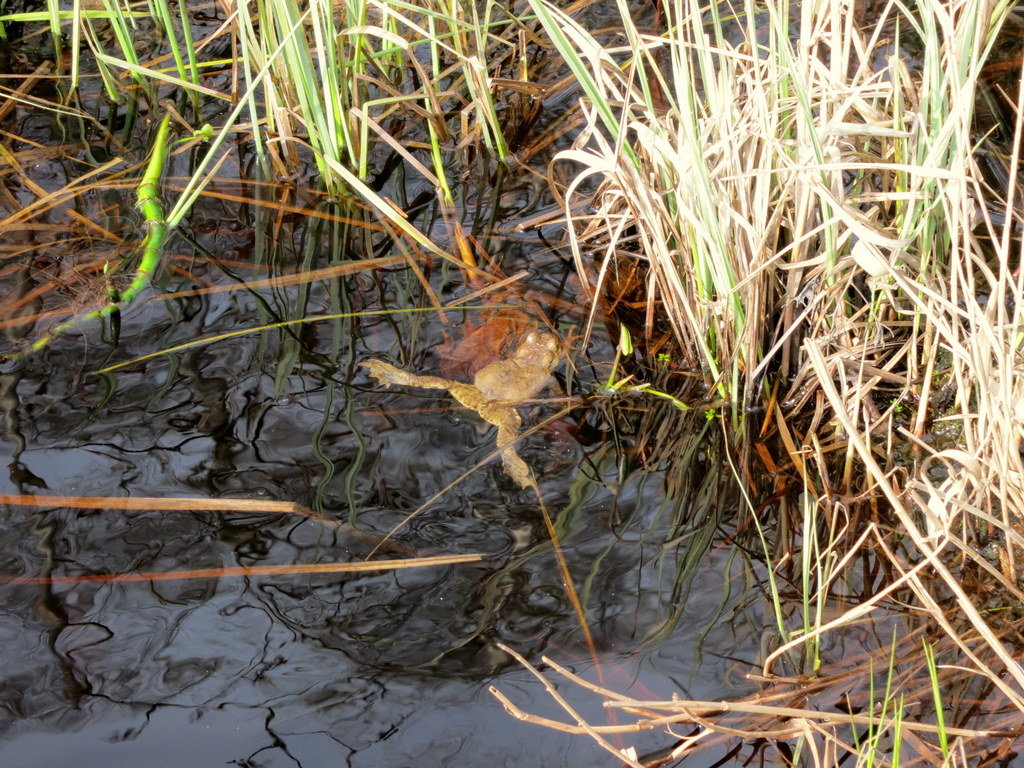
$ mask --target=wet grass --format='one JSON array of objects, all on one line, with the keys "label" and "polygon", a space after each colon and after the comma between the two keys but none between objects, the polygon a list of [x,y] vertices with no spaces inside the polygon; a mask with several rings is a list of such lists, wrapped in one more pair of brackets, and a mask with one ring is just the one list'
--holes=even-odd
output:
[{"label": "wet grass", "polygon": [[[643,402],[636,456],[653,465],[677,463],[676,492],[705,486],[685,475],[707,442],[740,491],[742,509],[735,540],[762,566],[773,626],[758,677],[765,689],[755,700],[728,703],[633,701],[551,667],[644,723],[591,727],[566,706],[573,726],[533,717],[503,698],[515,716],[589,736],[632,765],[653,765],[603,739],[659,725],[691,728],[671,749],[672,760],[728,738],[765,750],[786,764],[837,765],[851,755],[861,765],[897,765],[910,758],[934,764],[974,764],[1018,725],[1024,709],[1024,680],[1013,621],[1021,606],[1024,410],[1024,271],[1020,267],[1019,147],[1023,132],[1018,78],[1002,95],[985,81],[1001,28],[1014,22],[1009,3],[893,3],[853,16],[837,3],[707,6],[688,0],[637,10],[620,3],[613,30],[593,31],[579,13],[536,0],[513,9],[498,4],[285,2],[236,6],[203,33],[181,7],[155,2],[152,18],[107,2],[99,9],[8,15],[1,21],[28,34],[52,33],[55,55],[67,47],[59,108],[84,121],[99,99],[82,78],[81,50],[89,49],[95,86],[191,140],[209,141],[169,210],[146,214],[151,227],[178,227],[227,162],[229,139],[250,146],[262,177],[301,187],[305,168],[337,207],[329,218],[340,243],[363,242],[368,261],[257,279],[239,288],[256,292],[404,262],[429,303],[418,312],[445,312],[421,266],[438,260],[483,296],[518,280],[489,261],[502,183],[532,159],[561,207],[533,218],[549,233],[559,226],[589,300],[589,323],[621,324],[618,353],[585,405],[606,410],[605,424],[636,423],[630,409]],[[86,174],[0,222],[4,232],[26,231],[94,178],[126,184],[118,164],[97,163]],[[895,635],[845,659],[831,640],[889,612],[916,616]],[[142,293],[156,269],[153,246],[141,258],[121,305]],[[566,99],[562,116],[530,139],[544,100]],[[159,169],[139,175],[139,199],[152,203]],[[28,106],[35,79],[9,94]],[[128,226],[103,235],[120,244],[133,240]],[[267,323],[260,331],[311,322],[299,317]],[[247,198],[282,216],[288,203]],[[225,338],[186,341],[165,355]],[[567,593],[575,599],[572,575],[560,559]],[[355,317],[340,307],[317,322]],[[17,172],[31,150],[6,157]],[[389,238],[386,256],[373,249],[377,234]],[[115,314],[103,308],[82,313],[85,321]],[[543,155],[565,133],[550,164]],[[152,44],[140,57],[139,29]],[[107,270],[91,263],[93,283]],[[407,188],[428,189],[410,201]]]}]

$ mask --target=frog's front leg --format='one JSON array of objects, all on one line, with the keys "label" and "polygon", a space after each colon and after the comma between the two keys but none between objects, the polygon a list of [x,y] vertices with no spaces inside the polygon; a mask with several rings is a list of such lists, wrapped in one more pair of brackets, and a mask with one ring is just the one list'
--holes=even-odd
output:
[{"label": "frog's front leg", "polygon": [[434,376],[421,376],[415,375],[379,360],[368,360],[360,363],[360,367],[366,368],[370,376],[376,379],[380,385],[387,387],[391,385],[412,386],[429,389],[437,389],[446,390],[456,383],[449,380]]}]

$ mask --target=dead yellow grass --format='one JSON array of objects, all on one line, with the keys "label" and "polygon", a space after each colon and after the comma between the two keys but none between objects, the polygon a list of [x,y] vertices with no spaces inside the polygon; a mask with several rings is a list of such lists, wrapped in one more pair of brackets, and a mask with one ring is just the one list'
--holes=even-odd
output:
[{"label": "dead yellow grass", "polygon": [[[764,661],[766,683],[777,687],[783,659],[800,674],[823,674],[817,648],[820,638],[904,600],[960,672],[987,683],[990,707],[1018,727],[1024,708],[1024,680],[1016,634],[1002,616],[1024,605],[1020,582],[1024,521],[1024,270],[1019,268],[1021,208],[1017,184],[1023,105],[1018,102],[1012,140],[1001,160],[982,140],[977,114],[984,62],[1011,8],[967,0],[886,6],[866,26],[841,3],[805,3],[789,17],[785,5],[744,5],[732,27],[694,1],[665,6],[664,28],[649,33],[623,15],[625,45],[617,49],[601,45],[573,20],[535,0],[547,31],[585,84],[582,110],[591,120],[573,148],[556,157],[579,172],[563,190],[573,255],[596,296],[621,296],[620,279],[636,274],[649,295],[645,327],[650,339],[666,325],[674,335],[680,367],[691,361],[709,403],[719,398],[737,477],[759,499],[769,492],[752,481],[759,473],[794,478],[803,500],[780,499],[779,518],[800,520],[791,551],[765,551],[774,574],[794,566],[802,576],[802,604],[776,607],[779,649]],[[848,751],[867,765],[899,760],[877,746],[842,743],[832,713],[804,707],[767,711],[740,704],[621,702],[609,691],[598,691],[614,706],[636,709],[643,729],[687,722],[696,728],[688,746],[714,734],[794,742],[811,751],[814,765],[833,765]],[[994,738],[988,727],[956,730],[946,722],[941,742],[926,743],[914,733],[936,731],[907,717],[896,732],[923,761],[969,764],[973,741]],[[863,552],[884,563],[891,577],[877,595],[829,620],[834,586]],[[952,697],[952,670],[935,670],[936,695]],[[895,721],[868,716],[873,728],[893,728]],[[596,738],[605,731],[579,722],[574,727]],[[1010,181],[993,190],[993,174]]]}]

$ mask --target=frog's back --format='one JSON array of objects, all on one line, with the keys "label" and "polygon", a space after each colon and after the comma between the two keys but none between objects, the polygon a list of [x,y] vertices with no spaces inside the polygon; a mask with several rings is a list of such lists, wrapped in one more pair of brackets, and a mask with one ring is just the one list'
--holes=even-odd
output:
[{"label": "frog's back", "polygon": [[493,363],[480,370],[475,377],[474,384],[486,400],[516,403],[530,399],[542,390],[550,378],[550,370],[522,360],[511,359]]}]

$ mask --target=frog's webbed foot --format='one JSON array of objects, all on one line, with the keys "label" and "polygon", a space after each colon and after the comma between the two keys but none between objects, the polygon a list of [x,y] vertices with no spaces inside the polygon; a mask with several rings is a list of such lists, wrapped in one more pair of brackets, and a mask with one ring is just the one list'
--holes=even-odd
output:
[{"label": "frog's webbed foot", "polygon": [[422,388],[447,390],[452,385],[457,383],[449,380],[433,376],[421,376],[415,375],[379,360],[368,360],[360,363],[360,367],[366,368],[370,376],[376,379],[380,385],[387,387],[391,385],[408,386],[413,386]]}]

